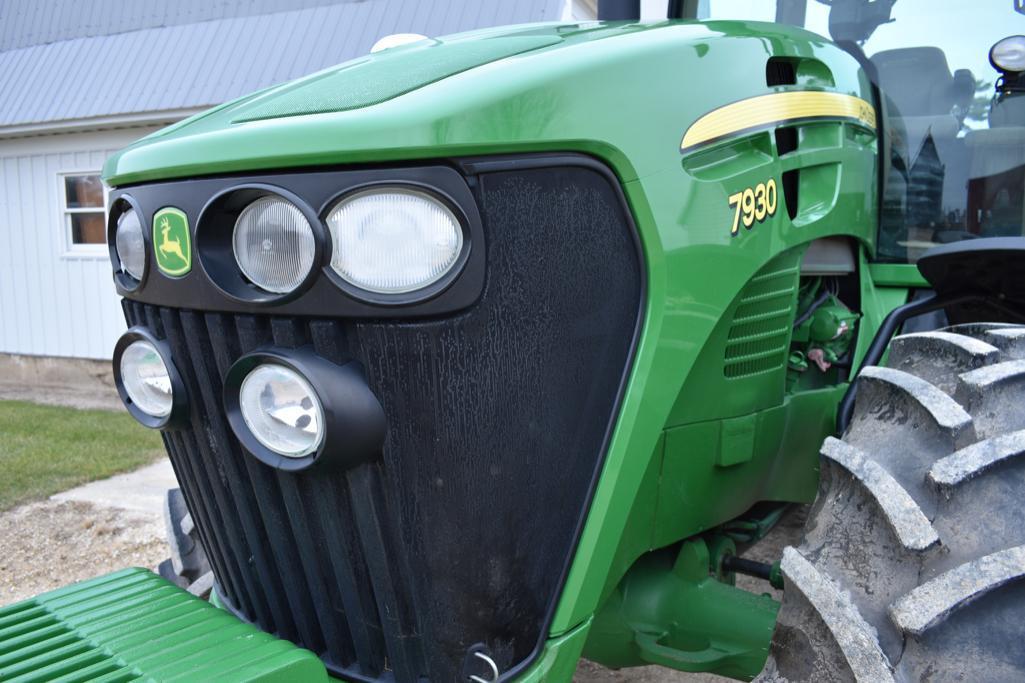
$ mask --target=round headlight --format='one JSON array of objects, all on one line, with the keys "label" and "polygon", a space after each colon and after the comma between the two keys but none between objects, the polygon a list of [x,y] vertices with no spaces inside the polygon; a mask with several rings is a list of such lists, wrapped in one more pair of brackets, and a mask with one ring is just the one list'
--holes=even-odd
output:
[{"label": "round headlight", "polygon": [[324,417],[320,400],[308,381],[290,368],[275,364],[262,364],[253,369],[243,380],[239,392],[239,408],[246,425],[254,436],[263,446],[280,455],[292,458],[300,458],[315,452],[323,441]]},{"label": "round headlight", "polygon": [[121,355],[120,364],[121,379],[124,389],[132,403],[141,411],[150,416],[158,418],[170,415],[173,405],[172,384],[169,372],[156,348],[149,341],[138,340],[129,344]]},{"label": "round headlight", "polygon": [[115,238],[115,246],[118,259],[122,270],[137,280],[142,281],[145,268],[145,245],[142,227],[138,214],[134,209],[129,209],[118,217]]},{"label": "round headlight", "polygon": [[360,289],[379,294],[400,294],[422,289],[444,278],[457,265],[463,246],[463,231],[457,218],[446,205],[426,193],[403,188],[382,188],[363,191],[343,199],[330,210],[327,220],[333,243],[331,267],[342,279]]},{"label": "round headlight", "polygon": [[1025,36],[1015,35],[999,40],[990,50],[990,62],[998,69],[1005,72],[1020,72],[1025,71]]},{"label": "round headlight", "polygon": [[300,209],[292,203],[278,197],[266,196],[254,201],[243,209],[236,222],[233,235],[233,249],[236,262],[244,275],[257,286],[266,291],[274,293],[288,293],[297,288],[307,277],[314,263],[316,248],[315,236],[312,227]]}]

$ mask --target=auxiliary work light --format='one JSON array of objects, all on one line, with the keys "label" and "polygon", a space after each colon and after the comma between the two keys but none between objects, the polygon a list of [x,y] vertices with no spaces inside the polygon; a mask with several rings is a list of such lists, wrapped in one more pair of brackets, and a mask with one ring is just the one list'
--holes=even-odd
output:
[{"label": "auxiliary work light", "polygon": [[383,408],[367,384],[361,366],[354,362],[337,364],[318,355],[308,346],[294,349],[259,349],[240,358],[229,368],[224,381],[223,399],[229,423],[241,444],[255,457],[267,465],[286,471],[299,471],[314,465],[338,468],[352,467],[378,456],[383,445],[386,423]]},{"label": "auxiliary work light", "polygon": [[269,450],[289,458],[305,457],[317,450],[324,438],[324,421],[323,410],[319,397],[307,381],[294,370],[278,364],[262,364],[253,369],[242,381],[239,398],[240,410],[245,423],[256,439]]},{"label": "auxiliary work light", "polygon": [[1025,71],[1025,36],[1019,35],[1013,35],[1000,40],[990,50],[990,61],[999,71],[1016,73]]},{"label": "auxiliary work light", "polygon": [[346,282],[361,290],[377,294],[401,294],[421,290],[445,278],[458,263],[464,244],[463,228],[451,209],[432,195],[416,189],[392,186],[367,189],[342,198],[328,213],[326,221],[330,230],[333,251],[330,263],[332,270]]},{"label": "auxiliary work light", "polygon": [[178,424],[185,416],[186,391],[180,377],[170,358],[170,353],[165,342],[158,340],[144,327],[132,327],[120,338],[115,346],[113,357],[115,383],[120,396],[131,414],[144,426],[159,429]]}]

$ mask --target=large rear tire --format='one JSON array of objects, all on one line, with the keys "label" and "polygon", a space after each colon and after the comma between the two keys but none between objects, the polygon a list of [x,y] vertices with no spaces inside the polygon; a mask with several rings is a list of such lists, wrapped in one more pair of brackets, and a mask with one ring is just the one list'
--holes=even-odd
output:
[{"label": "large rear tire", "polygon": [[975,324],[898,337],[891,344],[887,367],[869,367],[861,371],[853,419],[842,439],[828,438],[822,448],[820,489],[799,547],[785,549],[782,562],[785,590],[768,664],[760,679],[766,681],[1017,681],[1025,680],[1025,543],[1025,328],[999,324]]}]

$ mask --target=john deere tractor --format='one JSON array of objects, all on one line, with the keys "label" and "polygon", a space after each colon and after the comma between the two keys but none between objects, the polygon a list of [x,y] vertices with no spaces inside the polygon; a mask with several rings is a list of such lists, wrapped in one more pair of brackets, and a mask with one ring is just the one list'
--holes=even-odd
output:
[{"label": "john deere tractor", "polygon": [[[129,328],[113,350],[117,386],[129,412],[162,435],[185,503],[174,507],[173,582],[138,568],[95,579],[0,610],[0,680],[352,680],[361,683],[570,682],[581,656],[613,669],[647,665],[766,681],[1025,681],[1025,348],[1025,15],[1021,0],[951,3],[920,0],[780,0],[775,3],[670,1],[667,21],[639,23],[637,2],[609,0],[595,23],[516,26],[434,39],[406,39],[352,62],[227,103],[151,135],[108,161],[110,257]],[[770,558],[743,554],[806,505],[804,536]],[[757,593],[736,587],[736,574],[749,574]]]}]

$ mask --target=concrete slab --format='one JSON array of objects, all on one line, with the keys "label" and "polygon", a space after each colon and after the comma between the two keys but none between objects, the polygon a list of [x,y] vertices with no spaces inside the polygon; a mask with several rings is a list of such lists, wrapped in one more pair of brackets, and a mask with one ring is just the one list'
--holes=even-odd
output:
[{"label": "concrete slab", "polygon": [[162,520],[163,501],[167,490],[178,486],[176,479],[168,459],[163,458],[156,463],[128,473],[97,481],[51,496],[51,500],[59,502],[84,502],[103,508],[114,508],[142,514]]}]

